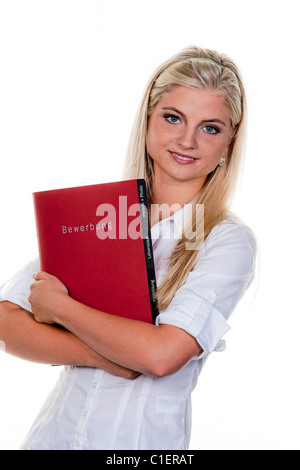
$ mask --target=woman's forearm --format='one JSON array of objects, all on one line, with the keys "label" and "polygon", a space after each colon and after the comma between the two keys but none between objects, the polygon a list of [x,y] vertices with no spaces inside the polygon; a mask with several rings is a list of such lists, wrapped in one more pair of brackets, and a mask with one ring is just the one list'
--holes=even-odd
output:
[{"label": "woman's forearm", "polygon": [[58,314],[56,321],[72,332],[97,352],[112,361],[146,374],[157,376],[163,376],[171,374],[179,370],[187,364],[191,359],[202,351],[196,340],[183,330],[169,325],[156,326],[143,322],[129,319],[101,312],[81,304],[68,296],[64,296],[63,300],[59,303]]},{"label": "woman's forearm", "polygon": [[112,362],[100,355],[67,330],[59,329],[54,326],[36,322],[30,313],[18,306],[9,302],[0,302],[0,340],[7,353],[29,361],[48,364],[80,366],[86,366],[100,368],[115,375],[119,375],[126,378],[133,378],[137,376],[137,373]]},{"label": "woman's forearm", "polygon": [[165,325],[155,326],[151,324],[122,317],[96,310],[80,303],[69,296],[66,287],[56,277],[44,272],[34,274],[35,281],[30,287],[30,295],[28,299],[36,322],[49,324],[54,323],[60,324],[95,351],[109,360],[122,366],[143,373],[160,377],[171,374],[181,369],[194,357],[202,351],[195,338],[182,329],[171,325]]}]

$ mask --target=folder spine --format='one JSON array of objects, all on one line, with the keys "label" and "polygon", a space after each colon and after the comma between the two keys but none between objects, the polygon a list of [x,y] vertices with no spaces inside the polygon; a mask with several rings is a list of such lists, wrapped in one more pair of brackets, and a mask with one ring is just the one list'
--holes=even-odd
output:
[{"label": "folder spine", "polygon": [[146,184],[144,179],[137,179],[137,185],[140,208],[140,213],[142,230],[144,247],[145,258],[148,282],[148,286],[150,298],[152,318],[153,325],[156,321],[156,318],[159,314],[156,296],[156,289],[157,289],[152,245],[151,238],[150,224],[148,210],[147,193],[146,188]]}]

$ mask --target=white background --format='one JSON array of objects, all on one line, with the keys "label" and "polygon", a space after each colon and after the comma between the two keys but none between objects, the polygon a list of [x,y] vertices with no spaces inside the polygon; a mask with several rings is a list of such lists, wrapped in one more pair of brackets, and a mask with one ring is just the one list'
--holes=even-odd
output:
[{"label": "white background", "polygon": [[[193,396],[194,416],[191,449],[299,449],[300,389],[299,368],[299,238],[297,226],[299,193],[299,24],[296,1],[258,0],[150,0],[0,0],[0,202],[1,206],[0,233],[0,285],[37,253],[31,193],[39,190],[120,180],[130,128],[145,84],[154,68],[183,47],[194,44],[225,52],[238,63],[243,73],[249,103],[249,126],[246,163],[243,178],[234,203],[234,209],[255,231],[260,243],[260,265],[257,282],[246,295],[231,319],[231,331],[227,335],[227,352],[209,357]],[[59,369],[29,363],[0,352],[0,449],[17,449],[40,406],[56,378]]]}]

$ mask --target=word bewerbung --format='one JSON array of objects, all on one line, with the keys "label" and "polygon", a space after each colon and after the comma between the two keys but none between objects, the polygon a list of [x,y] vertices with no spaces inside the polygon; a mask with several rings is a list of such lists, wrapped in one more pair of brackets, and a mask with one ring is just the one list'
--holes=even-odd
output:
[{"label": "word bewerbung", "polygon": [[[172,240],[179,240],[184,236],[188,241],[186,244],[186,248],[191,250],[196,249],[203,240],[204,234],[204,204],[196,204],[196,224],[193,231],[190,204],[185,205],[184,208],[177,204],[170,206],[166,204],[152,204],[150,207],[150,218],[148,212],[148,208],[144,204],[136,203],[127,207],[122,199],[119,203],[118,211],[112,204],[102,204],[97,207],[96,212],[96,217],[100,217],[100,220],[94,220],[83,224],[61,225],[61,232],[63,236],[76,236],[88,232],[94,232],[100,240],[111,239],[125,239],[129,238],[135,240],[139,238],[145,239],[149,238],[149,223],[151,218],[151,226],[155,225],[156,220],[161,221],[159,237],[163,239]],[[177,230],[174,230],[174,226],[169,223],[165,224],[164,221],[173,217],[178,210],[183,210],[182,222]],[[127,196],[121,196],[120,198]]]}]

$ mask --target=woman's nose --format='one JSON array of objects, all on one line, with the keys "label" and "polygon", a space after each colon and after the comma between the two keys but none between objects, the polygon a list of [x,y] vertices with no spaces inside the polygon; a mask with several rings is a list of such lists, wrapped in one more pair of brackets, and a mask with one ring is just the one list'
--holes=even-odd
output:
[{"label": "woman's nose", "polygon": [[185,128],[177,138],[177,143],[183,148],[187,148],[185,149],[192,148],[197,148],[197,142],[196,133],[195,129],[189,128]]}]

